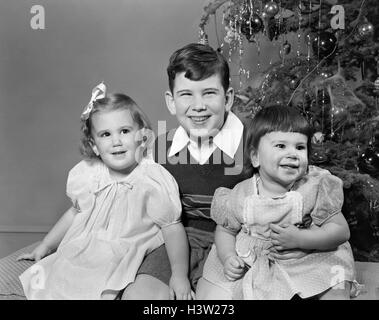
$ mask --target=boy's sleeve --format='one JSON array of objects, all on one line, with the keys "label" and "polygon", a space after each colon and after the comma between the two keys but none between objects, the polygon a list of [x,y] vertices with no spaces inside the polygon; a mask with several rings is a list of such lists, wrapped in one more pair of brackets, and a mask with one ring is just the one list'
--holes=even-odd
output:
[{"label": "boy's sleeve", "polygon": [[234,234],[238,232],[241,228],[240,216],[238,213],[239,209],[238,197],[235,196],[233,190],[223,187],[219,187],[221,188],[216,189],[212,202],[211,207],[211,217],[217,224],[222,226],[229,231]]},{"label": "boy's sleeve", "polygon": [[331,174],[324,174],[321,178],[318,186],[315,206],[311,213],[312,220],[315,224],[319,226],[323,224],[328,219],[336,214],[341,213],[344,198],[343,191],[343,185],[342,180],[335,176]]}]

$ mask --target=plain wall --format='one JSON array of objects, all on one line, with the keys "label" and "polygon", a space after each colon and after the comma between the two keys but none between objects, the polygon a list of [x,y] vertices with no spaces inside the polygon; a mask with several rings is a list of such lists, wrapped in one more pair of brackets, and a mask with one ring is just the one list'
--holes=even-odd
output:
[{"label": "plain wall", "polygon": [[[201,0],[40,0],[0,0],[0,7],[0,233],[29,232],[39,234],[48,231],[71,203],[65,195],[67,173],[81,158],[79,151],[80,129],[80,114],[90,98],[92,88],[104,80],[110,92],[122,91],[130,95],[146,111],[156,131],[158,121],[167,121],[167,129],[173,128],[176,122],[166,109],[163,92],[168,88],[166,70],[169,57],[174,51],[188,43],[198,41],[198,24],[207,1]],[[245,57],[254,72],[264,71],[270,63],[278,59],[278,46],[267,41],[261,41],[261,55],[257,57],[257,47],[252,45],[245,50],[253,52]],[[45,30],[35,30],[31,29],[31,20],[35,14],[30,12],[33,5],[42,5],[45,10]],[[212,17],[207,27],[211,45],[216,48],[223,35],[220,13],[218,14],[218,34]],[[233,83],[239,84],[238,59],[231,62]]]},{"label": "plain wall", "polygon": [[[0,7],[0,160],[0,229],[34,229],[40,231],[53,225],[70,204],[65,194],[67,171],[82,159],[79,152],[80,128],[80,113],[89,100],[92,88],[104,79],[110,92],[122,91],[130,95],[145,110],[156,130],[158,120],[168,120],[167,127],[172,128],[176,123],[165,107],[163,94],[167,87],[166,69],[169,57],[173,51],[189,42],[198,42],[197,26],[203,9],[204,0],[106,0],[70,0],[28,1],[0,0]],[[42,5],[45,10],[45,30],[32,30],[30,22],[34,15],[30,10],[33,5]]]}]

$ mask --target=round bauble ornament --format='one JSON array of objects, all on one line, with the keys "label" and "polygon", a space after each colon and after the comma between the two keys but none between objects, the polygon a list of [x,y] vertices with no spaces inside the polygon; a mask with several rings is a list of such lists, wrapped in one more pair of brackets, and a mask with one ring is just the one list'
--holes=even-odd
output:
[{"label": "round bauble ornament", "polygon": [[325,70],[320,72],[320,77],[324,80],[333,76],[333,73],[329,71]]},{"label": "round bauble ornament", "polygon": [[365,39],[370,38],[374,33],[374,26],[370,22],[366,22],[358,25],[357,30],[359,36],[362,40]]},{"label": "round bauble ornament", "polygon": [[379,175],[379,147],[377,146],[370,146],[359,156],[358,161],[358,166],[361,172],[363,172],[371,175],[374,177],[378,177]]},{"label": "round bauble ornament", "polygon": [[263,22],[261,18],[256,14],[253,14],[250,18],[250,15],[246,16],[241,24],[241,33],[247,37],[248,41],[251,37],[251,36],[257,33],[263,29]]},{"label": "round bauble ornament", "polygon": [[290,79],[289,84],[290,89],[295,90],[297,87],[299,83],[299,79],[295,78],[291,78],[293,79]]},{"label": "round bauble ornament", "polygon": [[277,3],[273,1],[270,1],[266,3],[263,9],[263,12],[269,17],[274,17],[279,11],[279,7]]},{"label": "round bauble ornament", "polygon": [[330,55],[334,52],[336,51],[337,44],[337,40],[333,33],[327,32],[321,32],[320,34],[315,36],[312,42],[312,46],[313,52],[315,56],[319,56],[320,60]]}]

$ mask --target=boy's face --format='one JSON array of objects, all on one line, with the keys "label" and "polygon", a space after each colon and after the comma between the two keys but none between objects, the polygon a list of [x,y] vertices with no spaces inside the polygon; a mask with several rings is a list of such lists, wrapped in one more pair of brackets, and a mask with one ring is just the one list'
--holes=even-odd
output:
[{"label": "boy's face", "polygon": [[225,119],[225,112],[230,110],[232,106],[234,97],[234,93],[232,87],[225,92],[218,74],[213,75],[203,80],[195,81],[189,79],[184,76],[184,72],[176,75],[174,83],[173,92],[167,91],[165,95],[167,107],[172,115],[176,115],[179,124],[184,128],[191,139],[196,141],[200,138],[201,143],[207,142],[210,136],[215,136],[222,127]]}]

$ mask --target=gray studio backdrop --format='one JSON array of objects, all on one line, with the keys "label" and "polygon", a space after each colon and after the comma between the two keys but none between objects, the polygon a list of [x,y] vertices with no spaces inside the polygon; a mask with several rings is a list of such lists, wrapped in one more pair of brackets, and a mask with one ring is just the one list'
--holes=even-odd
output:
[{"label": "gray studio backdrop", "polygon": [[[65,185],[68,172],[81,158],[79,151],[80,129],[80,115],[84,106],[88,103],[92,88],[100,82],[105,81],[110,91],[121,91],[130,95],[147,113],[156,132],[158,127],[158,121],[166,121],[167,130],[175,127],[175,120],[165,108],[164,93],[167,88],[166,66],[172,52],[190,42],[198,42],[198,26],[204,7],[209,1],[201,0],[0,0],[0,247],[13,236],[13,247],[21,246],[17,242],[26,234],[39,234],[48,231],[70,204],[65,194]],[[263,35],[260,44],[260,57],[256,44],[246,44],[244,51],[244,62],[251,72],[250,85],[255,86],[260,84],[269,65],[279,59],[279,43],[266,41]],[[223,39],[222,10],[218,10],[216,22],[213,15],[206,28],[211,46],[217,47]],[[231,61],[233,87],[238,89],[241,83],[238,58],[234,57]],[[285,37],[293,39],[295,49],[296,33]],[[44,21],[38,18],[43,7]],[[24,245],[30,241],[24,236]],[[44,29],[35,29],[43,24]]]},{"label": "gray studio backdrop", "polygon": [[[79,153],[80,125],[80,114],[90,97],[92,88],[101,81],[105,81],[111,91],[123,91],[130,95],[146,112],[156,130],[158,120],[168,120],[167,127],[172,128],[175,122],[166,109],[163,94],[167,87],[166,67],[171,52],[189,42],[196,42],[198,33],[197,27],[204,4],[204,0],[47,0],[0,0],[0,228],[0,232],[28,232],[48,230],[71,204],[65,195],[65,186],[68,170],[82,159]],[[33,5],[41,5],[45,12],[45,29],[33,30],[31,22],[37,12],[31,13]]]}]

